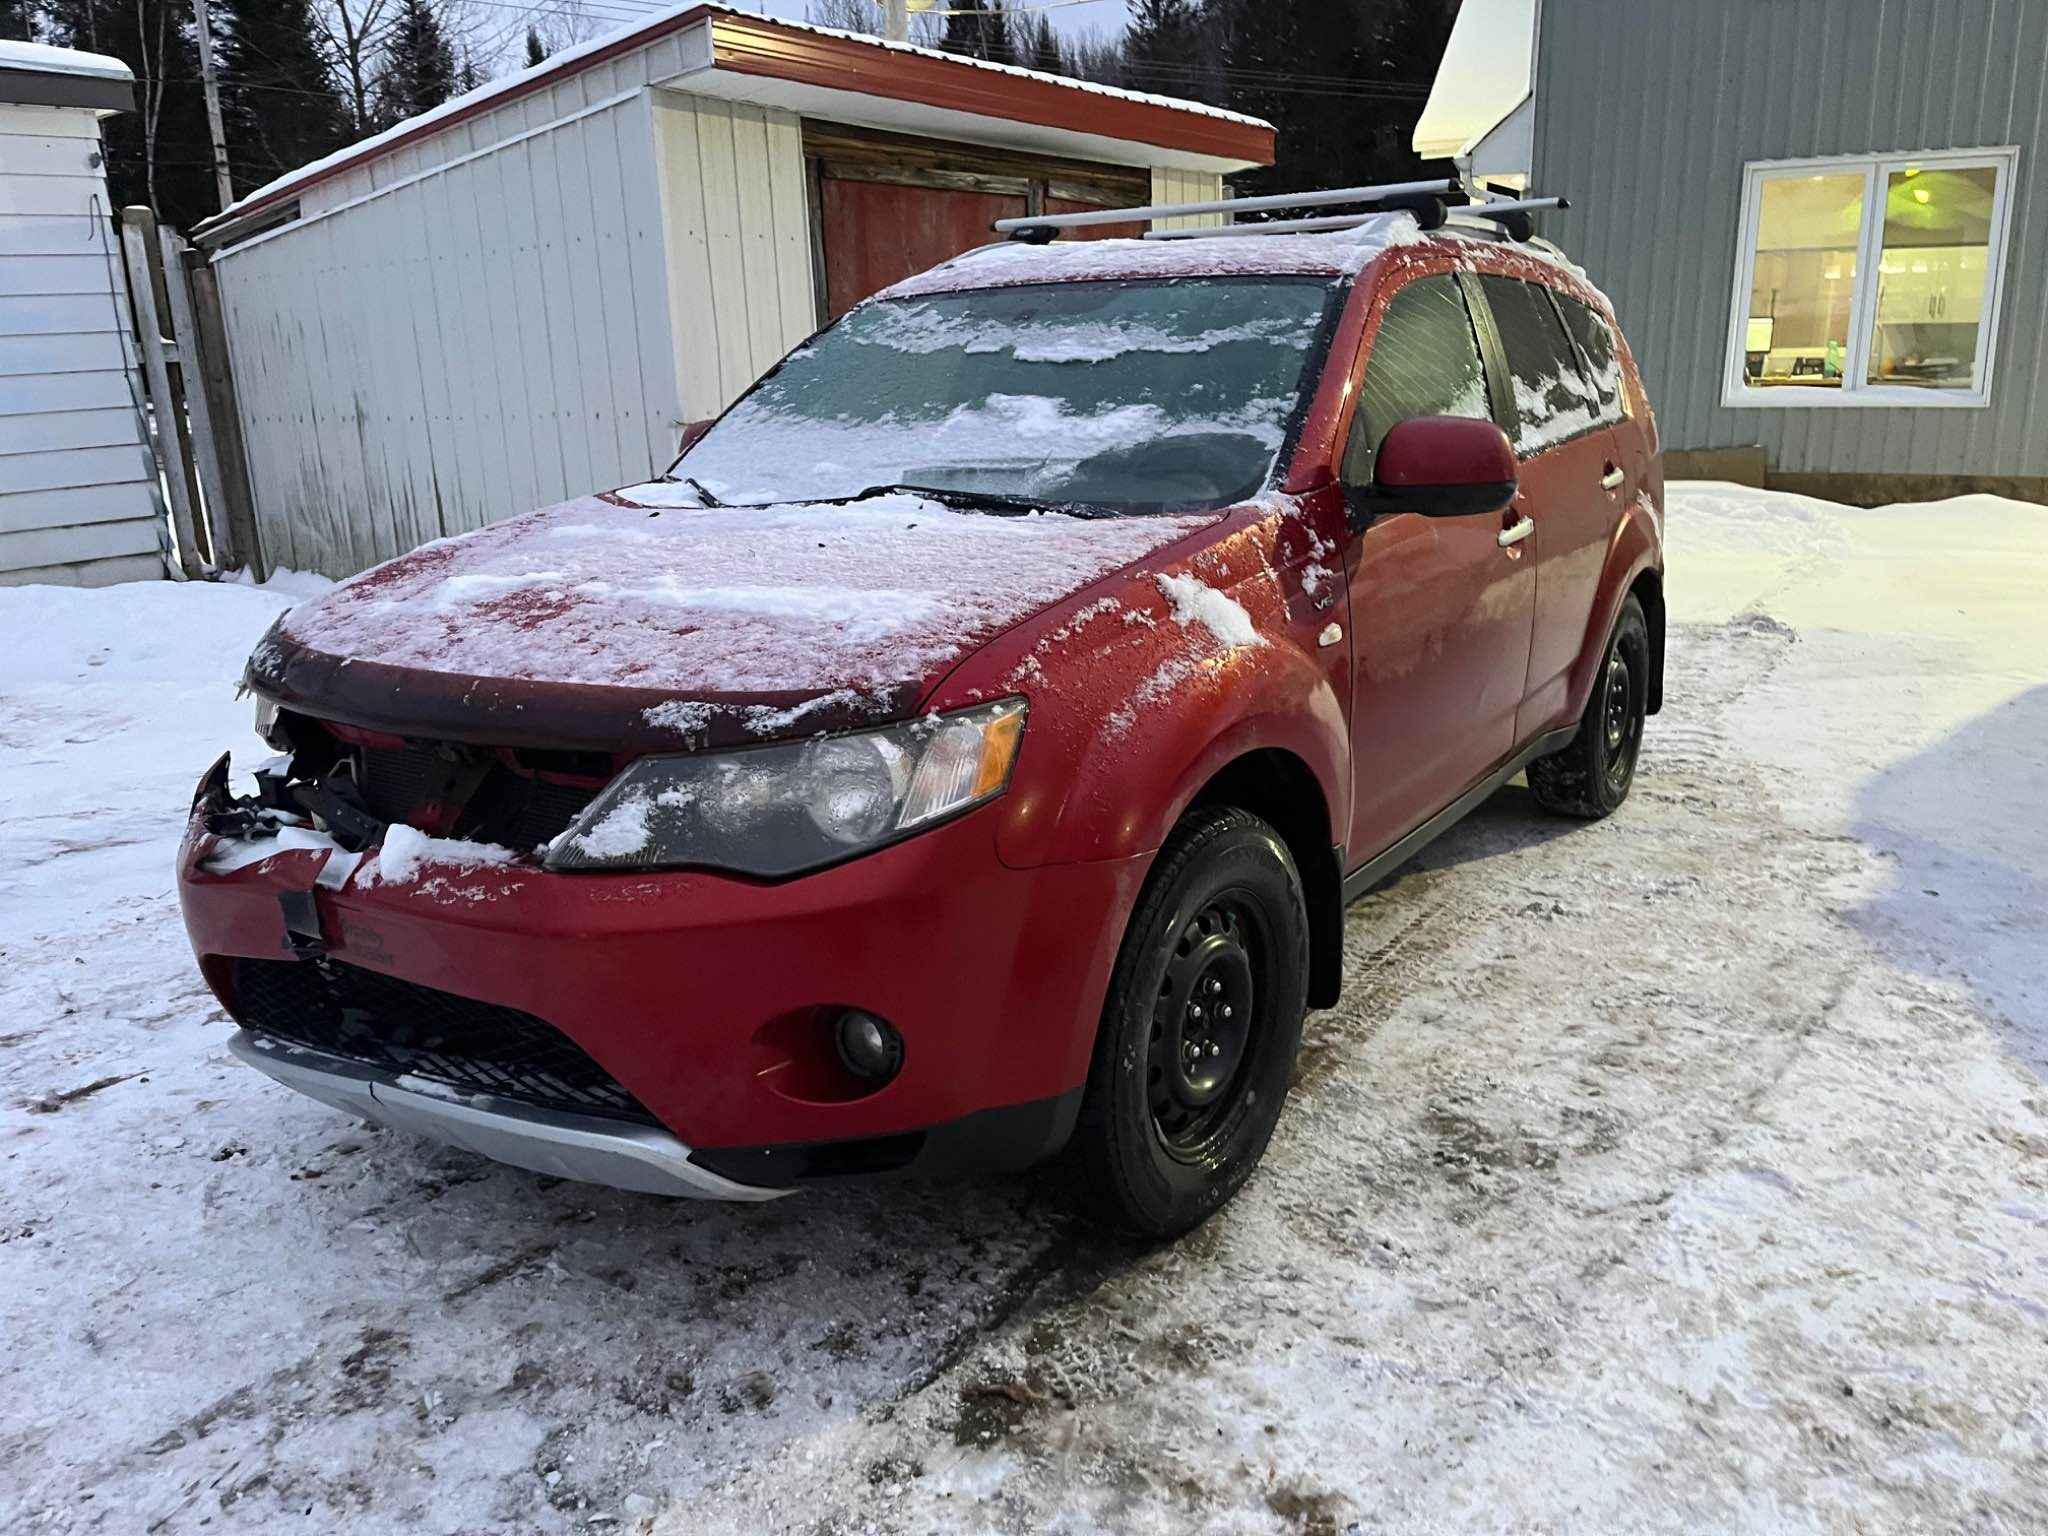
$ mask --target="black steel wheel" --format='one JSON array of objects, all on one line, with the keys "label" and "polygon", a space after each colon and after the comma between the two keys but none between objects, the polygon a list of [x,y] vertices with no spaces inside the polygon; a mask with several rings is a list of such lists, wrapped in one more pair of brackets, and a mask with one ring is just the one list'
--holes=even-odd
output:
[{"label": "black steel wheel", "polygon": [[1529,764],[1528,783],[1539,803],[1554,813],[1596,820],[1612,813],[1627,799],[1642,746],[1647,711],[1650,658],[1647,622],[1637,598],[1627,597],[1609,641],[1576,735],[1564,749]]},{"label": "black steel wheel", "polygon": [[1194,812],[1167,838],[1140,897],[1116,964],[1070,1159],[1079,1167],[1081,1191],[1114,1223],[1151,1236],[1172,1236],[1201,1222],[1233,1194],[1262,1156],[1283,1104],[1306,1008],[1309,927],[1298,871],[1284,842],[1264,821],[1240,809],[1218,808]]}]

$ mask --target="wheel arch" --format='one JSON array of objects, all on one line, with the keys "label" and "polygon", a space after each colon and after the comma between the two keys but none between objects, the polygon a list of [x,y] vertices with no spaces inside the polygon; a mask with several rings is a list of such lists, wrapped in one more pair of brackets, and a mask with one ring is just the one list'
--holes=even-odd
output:
[{"label": "wheel arch", "polygon": [[1662,709],[1665,663],[1666,611],[1661,570],[1646,568],[1639,572],[1629,586],[1628,594],[1636,597],[1643,610],[1649,634],[1650,672],[1647,688],[1646,713],[1657,714]]},{"label": "wheel arch", "polygon": [[1271,825],[1291,852],[1302,882],[1310,929],[1309,1005],[1318,1008],[1334,1006],[1342,987],[1342,860],[1334,844],[1329,804],[1318,779],[1305,760],[1282,747],[1262,747],[1246,751],[1215,770],[1180,809],[1176,821],[1199,809],[1229,806],[1252,813]]}]

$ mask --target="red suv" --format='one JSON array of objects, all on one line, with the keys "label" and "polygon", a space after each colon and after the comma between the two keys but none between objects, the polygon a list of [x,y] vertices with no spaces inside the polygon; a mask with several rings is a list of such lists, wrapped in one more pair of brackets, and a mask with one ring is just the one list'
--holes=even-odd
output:
[{"label": "red suv", "polygon": [[1171,1234],[1214,1211],[1261,1157],[1284,1100],[1306,1008],[1338,1001],[1344,907],[1521,770],[1547,809],[1598,818],[1625,799],[1663,671],[1661,467],[1649,404],[1607,302],[1553,251],[1391,212],[1337,234],[989,246],[882,293],[797,349],[689,445],[666,477],[432,543],[285,614],[248,662],[260,730],[280,753],[234,796],[225,756],[200,782],[178,868],[189,936],[249,1063],[316,1098],[534,1170],[659,1192],[756,1200],[844,1176],[1020,1167],[1066,1149],[1082,1189],[1135,1229]]}]

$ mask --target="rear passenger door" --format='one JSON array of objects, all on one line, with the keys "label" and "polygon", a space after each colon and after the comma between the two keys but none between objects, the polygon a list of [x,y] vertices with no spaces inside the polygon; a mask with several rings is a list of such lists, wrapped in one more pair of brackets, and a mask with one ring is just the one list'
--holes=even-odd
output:
[{"label": "rear passenger door", "polygon": [[1570,722],[1569,675],[1585,644],[1608,543],[1620,513],[1626,480],[1612,423],[1618,419],[1618,398],[1603,399],[1601,389],[1585,370],[1548,287],[1487,273],[1477,279],[1512,389],[1516,420],[1511,432],[1522,468],[1515,510],[1533,521],[1536,592],[1526,696],[1515,731],[1519,742]]}]

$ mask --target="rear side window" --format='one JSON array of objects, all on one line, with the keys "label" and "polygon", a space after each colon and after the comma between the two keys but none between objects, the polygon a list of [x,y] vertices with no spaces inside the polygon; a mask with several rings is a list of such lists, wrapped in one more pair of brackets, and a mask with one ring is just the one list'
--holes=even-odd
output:
[{"label": "rear side window", "polygon": [[1527,457],[1567,441],[1600,424],[1603,418],[1598,391],[1582,370],[1570,342],[1546,291],[1521,280],[1485,275],[1480,280],[1506,355],[1518,421],[1515,436],[1516,451]]},{"label": "rear side window", "polygon": [[1597,395],[1603,421],[1618,421],[1628,413],[1618,346],[1611,330],[1604,318],[1579,300],[1562,293],[1552,293],[1569,332],[1590,372]]},{"label": "rear side window", "polygon": [[1407,283],[1390,300],[1372,345],[1344,463],[1344,481],[1358,485],[1369,483],[1378,446],[1395,424],[1416,416],[1447,415],[1487,419],[1490,415],[1487,384],[1476,333],[1460,286],[1450,276],[1430,276]]}]

